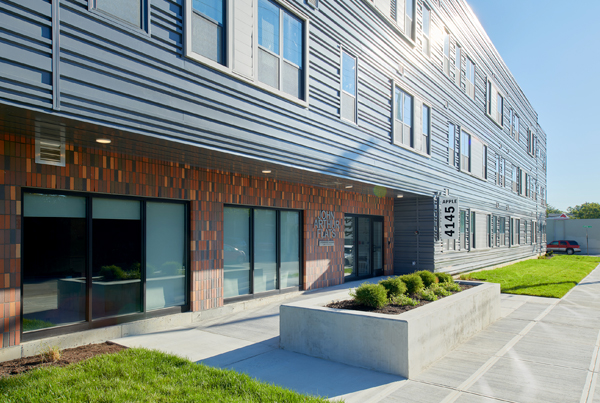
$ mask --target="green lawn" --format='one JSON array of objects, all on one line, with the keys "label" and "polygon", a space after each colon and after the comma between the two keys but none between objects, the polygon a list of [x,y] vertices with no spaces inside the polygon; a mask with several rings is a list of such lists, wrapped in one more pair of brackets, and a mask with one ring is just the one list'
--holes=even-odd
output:
[{"label": "green lawn", "polygon": [[549,259],[537,259],[524,261],[497,269],[477,272],[461,275],[461,279],[474,279],[501,284],[501,291],[505,293],[560,298],[592,271],[600,262],[600,257],[556,255]]},{"label": "green lawn", "polygon": [[0,379],[0,401],[9,402],[167,402],[328,402],[324,399],[303,395],[275,386],[253,380],[248,376],[231,371],[212,368],[170,355],[143,349],[127,349],[115,354],[100,355],[88,360],[69,366],[38,369],[22,375]]}]

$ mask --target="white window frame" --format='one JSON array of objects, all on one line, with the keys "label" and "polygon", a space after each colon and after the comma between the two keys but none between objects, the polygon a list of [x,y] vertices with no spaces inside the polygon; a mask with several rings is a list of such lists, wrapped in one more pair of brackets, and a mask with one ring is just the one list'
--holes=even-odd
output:
[{"label": "white window frame", "polygon": [[442,64],[442,68],[445,75],[450,78],[450,52],[451,36],[447,28],[444,28],[443,37],[443,45]]},{"label": "white window frame", "polygon": [[[448,144],[448,162],[450,166],[455,167],[457,166],[456,161],[456,143],[457,145],[456,136],[456,129],[458,126],[451,122],[448,122],[448,134],[447,132],[448,138],[447,136]],[[452,127],[452,137],[453,141],[451,145],[450,140],[450,130]]]},{"label": "white window frame", "polygon": [[[359,60],[358,56],[353,52],[348,50],[342,45],[340,45],[340,66],[339,64],[340,72],[340,105],[340,118],[342,121],[351,123],[358,126],[358,82]],[[355,63],[355,73],[354,77],[355,95],[352,95],[347,92],[343,90],[343,57],[344,53],[354,59]],[[343,116],[342,107],[343,109],[343,95],[344,93],[354,98],[354,121],[348,119]]]},{"label": "white window frame", "polygon": [[461,46],[457,43],[455,45],[455,61],[454,65],[455,73],[455,83],[459,88],[461,87],[462,79],[461,80],[462,74],[462,50]]},{"label": "white window frame", "polygon": [[[467,60],[466,65],[466,82],[465,91],[468,97],[475,101],[476,90],[475,92],[476,82],[476,65],[470,57],[466,57]],[[468,79],[471,74],[472,76],[472,81]],[[468,67],[472,67],[471,69]]]},{"label": "white window frame", "polygon": [[310,18],[295,7],[279,0],[271,0],[303,22],[303,55],[303,99],[297,98],[280,90],[258,81],[258,2],[255,3],[256,7],[254,11],[254,26],[252,47],[254,51],[253,60],[253,76],[249,77],[233,70],[233,46],[234,42],[233,13],[232,3],[236,0],[226,0],[226,35],[226,52],[226,63],[223,65],[194,52],[192,48],[192,0],[185,0],[184,30],[184,49],[185,57],[241,81],[248,83],[262,90],[306,108],[309,106],[309,77],[310,73],[309,54],[310,42],[309,44]]},{"label": "white window frame", "polygon": [[[427,58],[431,58],[431,28],[432,23],[431,14],[431,9],[427,6],[425,2],[421,3],[422,11],[422,28],[423,26],[422,33],[422,49],[423,53]],[[424,28],[425,22],[425,9],[428,12],[429,18],[428,24],[429,32],[426,33]]]}]

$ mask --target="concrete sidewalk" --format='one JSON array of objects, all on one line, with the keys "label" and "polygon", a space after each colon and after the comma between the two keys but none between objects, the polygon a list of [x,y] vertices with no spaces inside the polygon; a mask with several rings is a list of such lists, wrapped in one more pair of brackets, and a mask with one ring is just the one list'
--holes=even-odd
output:
[{"label": "concrete sidewalk", "polygon": [[200,326],[112,340],[122,345],[158,349],[213,366],[244,372],[255,378],[302,392],[353,402],[473,403],[478,402],[558,403],[579,402],[591,403],[595,395],[600,403],[600,384],[597,380],[600,366],[600,265],[562,299],[554,299],[502,294],[502,318],[438,361],[413,380],[285,351],[278,348],[279,330],[279,306],[283,303],[314,297],[322,293],[336,293],[359,284],[352,283],[286,300],[204,322]]}]

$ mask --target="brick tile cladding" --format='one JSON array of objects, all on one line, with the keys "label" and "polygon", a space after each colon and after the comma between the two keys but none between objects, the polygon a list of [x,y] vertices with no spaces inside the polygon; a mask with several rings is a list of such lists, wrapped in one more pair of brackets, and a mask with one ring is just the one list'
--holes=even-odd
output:
[{"label": "brick tile cladding", "polygon": [[384,239],[392,243],[385,242],[384,274],[392,274],[392,249],[393,199],[335,190],[197,168],[192,166],[71,145],[67,144],[66,167],[60,167],[36,164],[34,158],[34,140],[30,137],[0,132],[0,198],[4,203],[0,224],[0,243],[3,247],[0,259],[0,296],[2,327],[2,347],[20,344],[21,228],[21,187],[29,187],[191,200],[191,309],[197,311],[222,306],[223,280],[223,207],[225,203],[298,209],[304,211],[304,289],[311,289],[336,285],[343,282],[344,241],[342,237],[335,238],[335,247],[319,247],[314,221],[322,210],[333,212],[343,225],[343,213],[384,216]]}]

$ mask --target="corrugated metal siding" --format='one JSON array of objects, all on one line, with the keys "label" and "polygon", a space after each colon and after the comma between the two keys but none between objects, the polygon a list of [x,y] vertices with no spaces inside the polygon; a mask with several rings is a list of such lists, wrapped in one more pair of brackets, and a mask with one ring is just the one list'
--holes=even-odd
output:
[{"label": "corrugated metal siding", "polygon": [[[542,202],[519,196],[511,191],[510,170],[513,165],[532,173],[540,185],[547,187],[540,160],[527,155],[526,128],[537,129],[540,149],[545,150],[545,135],[537,123],[537,115],[486,35],[472,19],[472,12],[463,0],[450,0],[431,5],[431,58],[422,55],[422,0],[416,1],[415,43],[403,38],[388,17],[384,18],[363,0],[323,1],[316,10],[299,0],[282,2],[299,10],[310,19],[309,46],[309,107],[305,108],[185,57],[183,53],[183,0],[151,0],[149,32],[124,27],[107,16],[89,10],[84,0],[61,0],[60,109],[56,114],[149,135],[191,142],[203,147],[372,183],[429,197],[446,189],[460,198],[461,206],[503,216],[538,217],[543,210]],[[46,1],[0,1],[0,19],[8,22],[0,27],[0,102],[49,111],[52,105],[51,5]],[[432,107],[431,159],[392,144],[392,90],[394,82]],[[488,167],[493,167],[496,153],[506,159],[506,186],[502,188],[495,184],[494,174],[483,180],[462,172],[448,163],[447,131],[449,122],[466,129],[488,146]],[[340,45],[358,56],[357,126],[340,120]],[[508,107],[515,108],[521,120],[521,135],[518,143],[511,138],[509,124],[499,127],[485,114],[486,79],[490,75],[500,90],[506,96],[505,123],[508,119]],[[443,28],[451,32],[451,49],[460,44],[462,50],[461,87],[442,72]],[[465,57],[476,63],[475,101],[465,94]],[[435,268],[444,268],[445,256],[436,245]],[[491,254],[489,259],[468,259],[475,264],[497,261]],[[501,259],[517,252],[498,252]],[[401,64],[404,75],[397,74]]]},{"label": "corrugated metal siding", "polygon": [[434,251],[433,247],[434,243],[434,202],[432,197],[420,197],[419,198],[397,199],[394,204],[394,274],[403,274],[413,272],[419,270],[434,270]]}]

